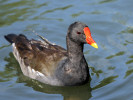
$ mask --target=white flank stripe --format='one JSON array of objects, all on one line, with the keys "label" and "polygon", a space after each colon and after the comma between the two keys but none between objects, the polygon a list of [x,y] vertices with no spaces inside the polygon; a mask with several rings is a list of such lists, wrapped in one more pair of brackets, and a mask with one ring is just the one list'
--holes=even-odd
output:
[{"label": "white flank stripe", "polygon": [[14,43],[11,45],[15,48],[16,48],[15,43]]},{"label": "white flank stripe", "polygon": [[30,66],[28,66],[29,75],[32,74],[32,71]]},{"label": "white flank stripe", "polygon": [[34,74],[36,72],[33,68],[32,71]]},{"label": "white flank stripe", "polygon": [[38,76],[43,76],[45,75],[41,73],[37,71],[36,72],[40,75]]}]

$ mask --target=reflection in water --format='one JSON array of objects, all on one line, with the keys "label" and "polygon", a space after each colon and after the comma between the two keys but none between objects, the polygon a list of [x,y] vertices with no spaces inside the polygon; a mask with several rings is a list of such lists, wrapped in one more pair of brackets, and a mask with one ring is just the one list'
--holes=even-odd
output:
[{"label": "reflection in water", "polygon": [[129,44],[133,44],[133,40],[130,42],[129,40],[125,40],[125,43],[123,45],[125,46]]},{"label": "reflection in water", "polygon": [[4,45],[0,47],[0,49],[2,49],[11,45]]},{"label": "reflection in water", "polygon": [[[49,20],[53,18],[46,18],[42,15],[48,14],[46,13],[51,13],[58,10],[65,10],[72,7],[72,5],[68,5],[68,6],[58,8],[50,9],[52,10],[47,10],[41,13],[40,16],[37,16],[32,19],[33,20],[37,20],[40,19],[38,20],[42,19]],[[64,19],[59,19],[61,18],[57,19],[56,20],[62,21]]]},{"label": "reflection in water", "polygon": [[128,60],[126,63],[126,64],[130,64],[133,63],[133,56],[132,54],[129,58],[132,60]]},{"label": "reflection in water", "polygon": [[96,11],[91,12],[91,14],[102,14],[102,12],[98,10],[94,10]]},{"label": "reflection in water", "polygon": [[25,85],[33,88],[34,90],[39,91],[44,93],[53,94],[61,94],[64,98],[64,100],[88,100],[91,96],[91,88],[89,86],[89,84],[88,84],[81,86],[64,87],[60,87],[50,86],[39,82],[35,80],[28,80],[30,79],[25,80],[24,82],[24,79],[27,79],[23,76],[22,75],[23,79],[22,81],[22,78],[19,78],[21,80],[18,80],[18,83],[26,83]]},{"label": "reflection in water", "polygon": [[75,17],[77,17],[81,15],[85,13],[82,11],[74,14],[72,14],[73,19]]},{"label": "reflection in water", "polygon": [[128,19],[127,15],[120,13],[116,12],[114,15],[113,17],[112,15],[112,20],[121,24],[126,25],[128,20]]},{"label": "reflection in water", "polygon": [[13,55],[11,52],[9,55],[11,57],[7,58],[6,56],[4,60],[8,62],[9,62],[6,66],[4,70],[5,71],[0,71],[0,82],[4,82],[9,81],[14,77],[16,76],[16,71],[15,71],[18,65],[18,62],[17,64],[15,59],[12,59]]},{"label": "reflection in water", "polygon": [[115,76],[111,76],[102,80],[99,85],[98,85],[94,87],[93,86],[93,90],[104,86],[111,83],[115,81],[115,78],[119,77],[117,76],[119,75]]},{"label": "reflection in water", "polygon": [[117,0],[103,0],[99,2],[99,4],[108,3],[116,1]]},{"label": "reflection in water", "polygon": [[[14,2],[9,3],[8,4],[9,0],[2,0],[4,1],[0,3],[1,14],[0,15],[1,15],[0,20],[1,20],[0,22],[0,26],[9,25],[10,25],[15,22],[19,21],[23,21],[28,19],[31,20],[39,20],[37,19],[41,20],[42,19],[49,20],[54,19],[52,18],[46,18],[44,15],[48,13],[51,13],[58,10],[65,10],[72,7],[72,5],[64,6],[65,7],[60,7],[49,10],[50,8],[48,10],[42,9],[44,10],[40,9],[42,10],[39,16],[37,15],[38,16],[34,15],[36,16],[33,15],[38,11],[36,10],[40,8],[48,5],[48,3],[44,3],[40,4],[35,3],[35,0],[25,1],[22,0]],[[56,20],[61,21],[64,19],[58,18],[54,18]]]},{"label": "reflection in water", "polygon": [[126,74],[124,78],[125,78],[132,74],[133,72],[133,64],[132,66],[133,60],[133,55],[129,56],[130,60],[127,61],[126,64],[129,65],[130,65],[129,68],[130,69],[126,71]]},{"label": "reflection in water", "polygon": [[133,34],[133,27],[127,27],[126,30],[121,31],[120,35],[121,34],[127,34],[128,33]]},{"label": "reflection in water", "polygon": [[97,74],[96,75],[98,78],[99,76],[99,74],[104,72],[101,70],[97,70],[93,67],[90,67],[90,68],[92,71],[91,75]]},{"label": "reflection in water", "polygon": [[29,78],[23,75],[21,71],[18,63],[14,57],[12,53],[9,53],[9,57],[5,57],[5,59],[3,59],[9,63],[7,64],[6,65],[6,66],[4,70],[5,71],[0,72],[0,82],[3,82],[11,80],[13,77],[17,77],[17,81],[15,82],[20,83],[25,83],[26,86],[31,87],[35,90],[38,91],[50,94],[61,94],[64,98],[64,100],[88,100],[91,96],[91,90],[90,85],[89,83],[81,86],[67,86],[69,87],[65,86],[65,87],[52,86],[41,83],[40,82]]},{"label": "reflection in water", "polygon": [[109,66],[108,68],[109,70],[113,70],[117,67],[111,66]]},{"label": "reflection in water", "polygon": [[125,30],[122,30],[119,34],[119,35],[123,35],[123,36],[125,39],[125,43],[122,44],[125,46],[127,46],[129,44],[133,44],[133,37],[132,39],[133,35],[132,36],[133,32],[133,27],[132,26],[128,26]]},{"label": "reflection in water", "polygon": [[[29,19],[29,17],[35,13],[36,13],[36,9],[47,5],[47,3],[38,4],[38,6],[35,2],[35,0],[26,1],[22,0],[14,2],[8,3],[10,0],[2,0],[4,1],[0,3],[1,14],[0,15],[1,15],[0,20],[0,26],[9,25],[17,21],[21,21]],[[33,8],[34,6],[34,10]]]},{"label": "reflection in water", "polygon": [[119,52],[113,55],[106,57],[106,59],[110,59],[114,57],[124,55],[125,53],[126,52],[123,51]]},{"label": "reflection in water", "polygon": [[53,12],[59,10],[65,10],[72,7],[72,5],[68,5],[68,6],[57,8],[51,9],[53,10],[48,10],[40,14],[41,15],[42,15]]},{"label": "reflection in water", "polygon": [[132,74],[133,73],[133,69],[129,70],[127,70],[126,74],[124,78],[125,78]]},{"label": "reflection in water", "polygon": [[0,20],[1,20],[0,22],[0,26],[7,25],[9,25],[17,21],[22,21],[26,19],[35,12],[34,11],[34,10],[29,8],[34,5],[35,5],[35,4],[34,0],[26,1],[23,0],[9,3],[6,3],[10,1],[11,0],[2,0],[5,2],[0,3],[1,14],[0,15],[1,15]]}]

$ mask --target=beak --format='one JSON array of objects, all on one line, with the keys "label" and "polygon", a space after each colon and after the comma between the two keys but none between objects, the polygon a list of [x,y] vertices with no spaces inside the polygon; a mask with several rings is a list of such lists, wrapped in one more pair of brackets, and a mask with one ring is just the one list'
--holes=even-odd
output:
[{"label": "beak", "polygon": [[91,46],[92,46],[97,49],[98,49],[98,45],[96,43],[92,43]]},{"label": "beak", "polygon": [[84,29],[84,33],[86,36],[86,42],[95,48],[98,48],[98,46],[91,36],[91,33],[89,27],[85,27]]}]

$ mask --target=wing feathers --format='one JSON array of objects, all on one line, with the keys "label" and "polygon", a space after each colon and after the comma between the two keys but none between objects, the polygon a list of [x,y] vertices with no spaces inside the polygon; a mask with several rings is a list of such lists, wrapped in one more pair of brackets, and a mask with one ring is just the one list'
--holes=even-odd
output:
[{"label": "wing feathers", "polygon": [[[66,58],[67,54],[66,50],[63,48],[59,46],[55,45],[53,45],[45,39],[39,35],[38,35],[42,40],[43,38],[43,41],[39,41],[32,39],[33,40],[28,40],[25,36],[21,34],[17,36],[18,35],[11,34],[4,37],[10,42],[13,43],[15,43],[15,47],[17,51],[18,52],[20,57],[18,57],[15,59],[19,58],[23,59],[25,66],[29,66],[36,71],[37,71],[45,75],[46,76],[52,75],[58,66],[58,65],[61,61],[62,60]],[[21,63],[20,66],[22,67]]]}]

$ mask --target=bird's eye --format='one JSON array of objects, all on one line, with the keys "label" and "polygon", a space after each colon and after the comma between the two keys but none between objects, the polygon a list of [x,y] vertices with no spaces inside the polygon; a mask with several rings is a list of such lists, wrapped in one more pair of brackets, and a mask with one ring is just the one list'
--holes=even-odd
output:
[{"label": "bird's eye", "polygon": [[77,34],[81,34],[81,32],[77,32]]}]

